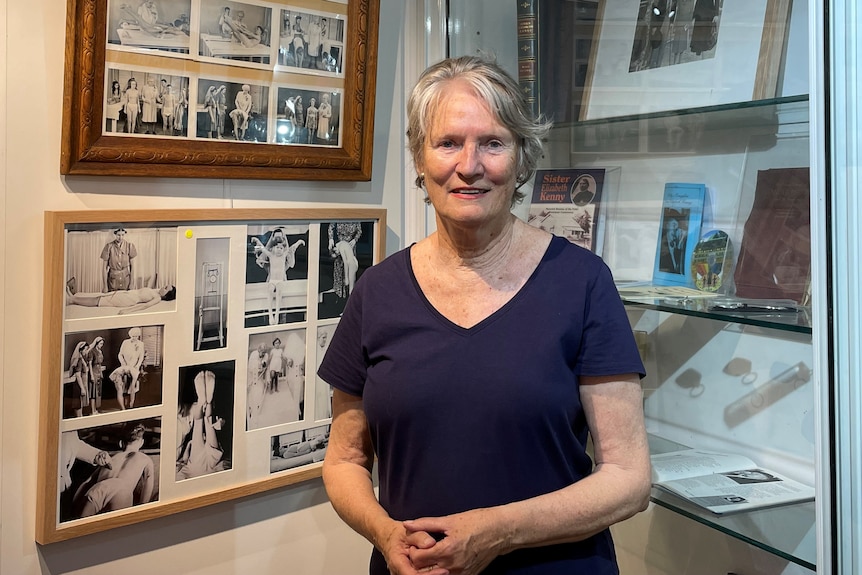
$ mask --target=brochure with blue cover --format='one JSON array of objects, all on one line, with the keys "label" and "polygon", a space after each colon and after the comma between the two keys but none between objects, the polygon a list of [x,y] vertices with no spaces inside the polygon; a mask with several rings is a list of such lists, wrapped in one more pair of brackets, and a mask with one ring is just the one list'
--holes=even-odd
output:
[{"label": "brochure with blue cover", "polygon": [[706,185],[697,183],[666,183],[662,205],[660,230],[658,238],[653,276],[653,284],[658,285],[694,286],[691,271],[692,254],[700,237],[706,191]]}]

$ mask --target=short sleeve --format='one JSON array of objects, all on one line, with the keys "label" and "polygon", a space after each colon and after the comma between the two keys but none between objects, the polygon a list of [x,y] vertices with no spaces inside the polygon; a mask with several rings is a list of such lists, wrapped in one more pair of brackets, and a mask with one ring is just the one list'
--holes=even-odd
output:
[{"label": "short sleeve", "polygon": [[354,396],[362,396],[367,374],[366,356],[362,340],[362,305],[365,283],[361,277],[347,301],[344,311],[333,335],[332,340],[317,372],[319,377],[333,387]]},{"label": "short sleeve", "polygon": [[580,375],[598,376],[636,373],[644,377],[645,371],[624,306],[613,281],[612,275],[607,265],[601,262],[598,272],[588,289],[587,298],[585,305],[584,333],[579,354]]}]

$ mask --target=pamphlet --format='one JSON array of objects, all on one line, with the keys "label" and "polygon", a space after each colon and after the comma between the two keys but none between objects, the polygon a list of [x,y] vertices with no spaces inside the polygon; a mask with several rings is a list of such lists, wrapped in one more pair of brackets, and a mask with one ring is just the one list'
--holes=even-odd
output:
[{"label": "pamphlet", "polygon": [[697,183],[666,183],[664,191],[661,222],[658,237],[653,275],[653,284],[661,285],[693,286],[690,270],[694,248],[701,236],[701,227],[706,195],[706,185]]},{"label": "pamphlet", "polygon": [[647,299],[666,298],[692,299],[715,298],[718,294],[699,290],[695,288],[682,286],[657,286],[647,282],[630,282],[628,283],[618,283],[616,287],[620,295],[625,299],[636,299],[640,298]]},{"label": "pamphlet", "polygon": [[689,501],[716,514],[723,514],[813,500],[815,496],[814,488],[788,478],[775,472],[758,467],[751,459],[738,455],[690,449],[654,455],[651,457],[652,467],[652,481],[655,486]]},{"label": "pamphlet", "polygon": [[601,255],[603,244],[603,216],[600,209],[605,175],[605,169],[591,169],[567,168],[540,170],[536,171],[528,223],[533,226],[565,238],[571,242]]}]

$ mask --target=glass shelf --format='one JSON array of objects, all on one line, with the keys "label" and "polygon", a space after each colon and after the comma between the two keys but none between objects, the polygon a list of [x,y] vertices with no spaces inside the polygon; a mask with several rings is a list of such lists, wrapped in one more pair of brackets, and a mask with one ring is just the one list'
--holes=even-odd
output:
[{"label": "glass shelf", "polygon": [[642,154],[653,156],[667,154],[690,154],[697,155],[724,154],[738,142],[747,142],[757,148],[767,149],[773,146],[778,138],[794,135],[808,135],[808,95],[793,96],[714,106],[577,122],[565,127],[570,130],[572,148],[579,155],[599,154],[603,156]]},{"label": "glass shelf", "polygon": [[[652,488],[651,499],[655,504],[788,560],[812,570],[816,570],[816,541],[814,536],[815,520],[815,502],[807,502],[726,515],[715,515],[663,490]],[[686,449],[686,446],[651,435],[649,441],[651,454],[656,454]]]},{"label": "glass shelf", "polygon": [[696,299],[677,297],[653,298],[624,296],[623,300],[626,305],[636,306],[654,310],[726,322],[805,334],[812,334],[810,308],[800,307],[798,312],[768,313],[737,313],[726,311],[719,312],[710,310],[710,298]]}]

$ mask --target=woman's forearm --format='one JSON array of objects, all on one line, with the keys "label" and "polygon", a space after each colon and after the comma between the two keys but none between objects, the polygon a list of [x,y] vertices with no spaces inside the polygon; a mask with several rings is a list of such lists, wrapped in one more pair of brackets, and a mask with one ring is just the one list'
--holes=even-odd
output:
[{"label": "woman's forearm", "polygon": [[508,552],[521,548],[534,547],[583,540],[600,532],[618,522],[626,519],[645,509],[649,499],[649,476],[638,470],[606,467],[599,467],[593,474],[564,489],[527,500],[499,507],[494,511],[498,516],[496,524],[504,526],[505,532],[503,536]]},{"label": "woman's forearm", "polygon": [[323,477],[327,493],[336,512],[351,528],[379,548],[386,537],[398,525],[389,516],[379,503],[374,493],[370,472],[362,466],[347,462],[332,462],[326,459],[323,468]]},{"label": "woman's forearm", "polygon": [[641,388],[636,375],[618,377],[582,377],[581,399],[591,432],[594,447],[596,466],[592,474],[569,486],[551,493],[498,508],[504,524],[511,527],[506,540],[511,548],[529,547],[584,539],[645,509],[648,504],[651,482],[649,451],[643,417]]}]

